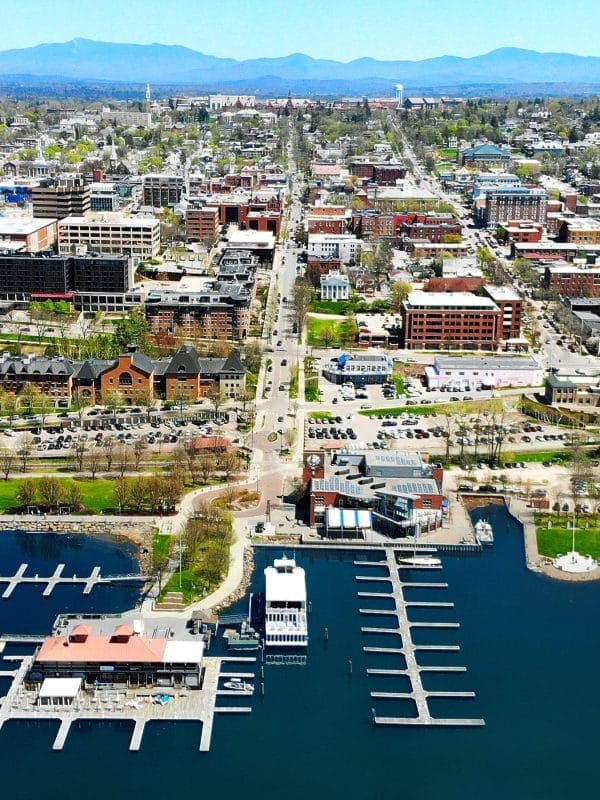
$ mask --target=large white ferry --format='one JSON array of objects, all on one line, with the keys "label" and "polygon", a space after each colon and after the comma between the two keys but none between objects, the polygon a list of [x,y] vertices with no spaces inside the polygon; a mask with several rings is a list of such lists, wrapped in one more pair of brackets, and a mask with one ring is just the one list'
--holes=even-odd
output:
[{"label": "large white ferry", "polygon": [[295,560],[284,557],[274,561],[273,565],[264,570],[266,587],[265,592],[265,646],[270,647],[293,648],[307,647],[308,642],[307,619],[307,599],[304,569],[297,566]]}]

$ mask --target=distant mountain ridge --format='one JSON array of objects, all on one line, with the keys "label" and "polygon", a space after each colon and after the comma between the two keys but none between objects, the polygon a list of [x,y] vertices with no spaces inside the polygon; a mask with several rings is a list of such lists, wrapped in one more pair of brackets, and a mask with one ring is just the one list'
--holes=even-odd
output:
[{"label": "distant mountain ridge", "polygon": [[534,84],[591,85],[600,84],[600,57],[574,55],[566,53],[544,53],[518,48],[501,48],[483,55],[467,58],[447,55],[418,61],[381,61],[367,57],[345,63],[312,57],[298,53],[279,58],[263,58],[240,61],[212,56],[182,46],[155,44],[144,45],[101,42],[85,39],[74,39],[66,43],[42,44],[30,48],[0,51],[0,76],[72,81],[101,81],[208,87],[235,83],[242,90],[251,91],[252,86],[300,84],[310,91],[312,86],[340,83],[345,89],[369,85],[385,86],[388,81],[390,94],[394,83],[401,82],[409,93],[412,87],[434,90],[443,86],[478,86]]}]

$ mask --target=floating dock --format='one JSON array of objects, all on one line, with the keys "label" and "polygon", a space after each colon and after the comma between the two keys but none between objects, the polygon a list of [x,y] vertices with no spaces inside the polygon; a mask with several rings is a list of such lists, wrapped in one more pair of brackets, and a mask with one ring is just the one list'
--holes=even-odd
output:
[{"label": "floating dock", "polygon": [[[389,634],[398,636],[401,647],[363,647],[364,652],[393,655],[403,655],[406,665],[405,669],[387,669],[369,668],[366,673],[371,676],[409,676],[411,688],[409,692],[375,691],[370,693],[372,698],[390,700],[411,700],[416,707],[417,713],[415,717],[391,716],[379,716],[373,709],[373,723],[379,725],[411,726],[416,725],[441,726],[481,726],[485,724],[484,719],[466,718],[436,718],[431,713],[428,702],[431,698],[462,699],[473,698],[475,693],[466,691],[428,691],[423,686],[422,673],[457,673],[467,671],[465,666],[420,666],[415,658],[418,651],[453,652],[460,650],[459,645],[416,645],[412,640],[412,629],[455,629],[460,627],[458,622],[428,622],[410,621],[407,616],[407,608],[453,608],[453,603],[405,601],[404,589],[421,588],[433,589],[448,588],[446,583],[432,583],[404,582],[400,579],[399,570],[405,566],[397,563],[395,550],[385,549],[385,561],[355,562],[357,566],[387,567],[389,575],[385,577],[362,575],[356,576],[357,581],[374,581],[391,583],[392,591],[379,594],[383,598],[394,598],[395,610],[360,609],[360,613],[366,615],[394,616],[398,624],[390,628],[372,627],[362,627],[361,631],[366,634]],[[377,592],[358,592],[359,596],[374,598],[378,596]],[[412,565],[410,569],[429,569],[428,565],[420,568]]]},{"label": "floating dock", "polygon": [[42,597],[49,597],[58,584],[70,585],[77,584],[83,584],[83,595],[89,595],[95,586],[102,584],[145,582],[150,579],[146,576],[135,574],[102,576],[100,566],[94,567],[90,575],[86,577],[74,575],[70,577],[62,576],[66,564],[58,564],[52,576],[30,576],[25,574],[29,564],[22,563],[13,576],[0,576],[0,583],[7,584],[0,598],[8,600],[16,588],[22,584],[45,584]]}]

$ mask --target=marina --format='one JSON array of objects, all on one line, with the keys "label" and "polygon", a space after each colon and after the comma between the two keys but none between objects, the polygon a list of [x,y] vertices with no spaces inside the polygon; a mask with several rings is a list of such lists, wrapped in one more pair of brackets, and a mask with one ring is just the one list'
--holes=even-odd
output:
[{"label": "marina", "polygon": [[[392,583],[356,582],[356,573],[388,573],[383,551],[304,549],[296,551],[296,562],[305,569],[313,610],[310,616],[311,642],[305,652],[264,654],[228,651],[222,637],[213,637],[209,658],[220,658],[218,691],[232,676],[256,684],[253,697],[216,695],[211,731],[196,721],[172,722],[179,697],[163,706],[149,703],[138,709],[126,707],[128,720],[105,707],[72,722],[61,752],[52,749],[60,727],[60,711],[39,711],[33,719],[7,719],[0,731],[0,750],[9,768],[3,788],[17,798],[36,792],[31,763],[48,777],[48,800],[59,800],[66,792],[93,800],[106,798],[106,782],[91,780],[81,765],[101,755],[120,776],[117,798],[141,792],[151,798],[196,791],[201,768],[203,792],[223,795],[224,765],[235,761],[248,800],[258,800],[272,784],[285,785],[289,800],[304,800],[318,783],[320,794],[357,799],[398,792],[398,773],[384,771],[375,779],[365,764],[392,762],[403,753],[402,790],[412,796],[456,800],[477,794],[489,800],[537,796],[541,790],[547,800],[559,800],[568,792],[583,792],[598,779],[592,723],[573,710],[586,702],[595,713],[594,673],[599,647],[590,632],[598,607],[598,585],[559,585],[527,570],[522,559],[522,531],[500,508],[483,512],[495,529],[497,541],[474,559],[451,553],[443,556],[443,570],[433,576],[417,569],[400,570],[407,616],[413,621],[459,620],[461,629],[411,628],[411,637],[429,712],[436,719],[485,718],[486,726],[386,722],[390,718],[409,717],[414,698],[371,696],[371,692],[399,694],[413,691],[404,657],[402,636],[361,634],[357,618],[380,625],[376,617],[359,615],[359,609],[396,608]],[[119,585],[83,597],[80,586],[63,586],[46,599],[35,586],[25,586],[0,607],[0,630],[6,643],[0,668],[12,671],[20,665],[12,657],[33,650],[40,631],[49,631],[58,609],[67,606],[72,612],[114,613],[131,608],[132,586],[119,607],[113,599],[126,589]],[[3,571],[12,574],[23,561],[41,575],[52,575],[58,561],[68,563],[68,574],[89,575],[92,566],[100,563],[104,574],[133,572],[128,562],[119,565],[91,549],[91,539],[74,558],[58,558],[55,550],[36,560],[28,552],[13,552]],[[571,663],[580,678],[568,694],[556,691],[565,664],[555,662],[557,629],[568,631]],[[319,730],[328,747],[304,748],[305,767],[289,782],[289,754]],[[273,548],[255,551],[255,573],[248,593],[260,593],[264,584],[263,569],[273,562]],[[409,602],[453,601],[455,608],[408,607]],[[246,618],[248,594],[229,610]],[[380,559],[375,567],[355,568],[353,560]],[[436,692],[472,692],[476,697],[441,697]],[[566,770],[564,761],[578,752],[578,769]],[[551,615],[557,626],[537,626],[542,615]],[[210,757],[202,757],[200,739],[210,740]],[[8,694],[9,678],[0,684],[0,695]],[[374,725],[370,707],[375,707],[379,723]],[[395,627],[393,615],[380,622]],[[265,693],[259,691],[263,665]],[[177,771],[163,765],[178,763]],[[166,627],[157,619],[157,631]]]},{"label": "marina", "polygon": [[[455,629],[461,626],[456,622],[424,621],[409,621],[406,610],[411,607],[453,608],[453,603],[422,602],[412,603],[405,601],[404,592],[405,586],[399,576],[399,569],[403,567],[403,558],[399,560],[395,551],[387,548],[384,561],[359,562],[362,567],[387,567],[388,577],[383,579],[391,583],[391,593],[382,593],[381,597],[394,598],[395,610],[370,609],[360,608],[358,613],[366,615],[392,616],[396,618],[397,628],[361,627],[362,634],[384,634],[400,637],[402,647],[380,648],[365,646],[365,652],[403,656],[406,664],[406,669],[388,670],[367,669],[368,675],[404,675],[409,677],[412,689],[408,692],[391,692],[371,691],[370,696],[374,699],[411,700],[418,711],[416,716],[380,716],[373,710],[373,724],[378,725],[483,726],[486,721],[478,718],[439,718],[432,715],[429,705],[430,698],[460,699],[475,698],[475,692],[453,691],[429,691],[424,688],[421,673],[428,672],[452,673],[466,671],[466,667],[434,665],[428,666],[419,665],[416,654],[424,646],[415,646],[412,637],[412,630],[420,628]],[[459,647],[450,645],[432,645],[431,650],[451,648],[450,652]],[[412,563],[413,568],[432,568],[427,565]],[[412,588],[423,588],[424,584],[411,582]],[[368,580],[370,576],[356,576],[358,580]],[[378,593],[369,593],[369,597],[376,597]],[[442,568],[441,562],[436,567]]]}]

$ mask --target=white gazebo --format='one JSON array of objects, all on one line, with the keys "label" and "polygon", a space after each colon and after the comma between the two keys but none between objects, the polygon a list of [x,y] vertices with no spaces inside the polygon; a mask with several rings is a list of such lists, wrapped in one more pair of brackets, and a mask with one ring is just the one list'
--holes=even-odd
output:
[{"label": "white gazebo", "polygon": [[571,551],[563,555],[558,555],[553,561],[554,566],[562,571],[570,573],[585,573],[590,572],[598,568],[598,562],[589,555],[583,555],[575,550],[575,523],[573,520],[572,529],[572,547]]},{"label": "white gazebo", "polygon": [[42,706],[72,706],[78,699],[81,688],[81,678],[46,678],[43,682],[38,695],[38,704]]}]

